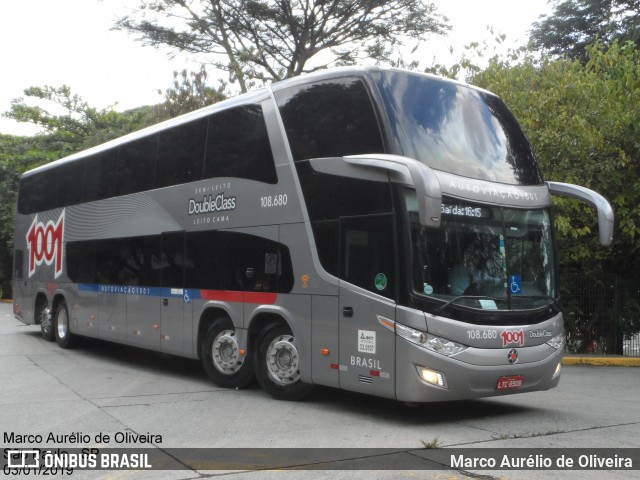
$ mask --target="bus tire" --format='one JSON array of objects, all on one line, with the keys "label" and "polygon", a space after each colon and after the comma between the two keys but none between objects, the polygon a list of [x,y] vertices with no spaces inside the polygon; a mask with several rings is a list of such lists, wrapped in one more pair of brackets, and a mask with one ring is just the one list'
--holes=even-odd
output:
[{"label": "bus tire", "polygon": [[289,327],[282,324],[271,324],[261,331],[256,341],[256,377],[261,386],[268,394],[277,399],[293,401],[302,399],[310,393],[314,386],[302,382],[300,378],[299,363],[300,357],[295,339]]},{"label": "bus tire", "polygon": [[200,358],[207,374],[216,385],[225,388],[242,388],[248,385],[253,379],[253,360],[252,355],[242,352],[237,342],[237,335],[232,323],[228,318],[218,317],[209,327],[201,344]]},{"label": "bus tire", "polygon": [[75,342],[75,338],[71,331],[69,313],[66,303],[63,299],[57,306],[54,317],[53,327],[54,327],[56,341],[59,347],[66,349],[74,347]]},{"label": "bus tire", "polygon": [[55,334],[53,321],[51,311],[47,304],[43,304],[39,306],[38,314],[41,330],[41,334],[44,340],[49,341],[53,341],[55,338]]}]

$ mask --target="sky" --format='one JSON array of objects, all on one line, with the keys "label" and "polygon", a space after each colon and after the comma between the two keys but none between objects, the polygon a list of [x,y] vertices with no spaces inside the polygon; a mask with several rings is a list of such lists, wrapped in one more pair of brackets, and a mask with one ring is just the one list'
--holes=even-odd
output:
[{"label": "sky", "polygon": [[[23,96],[24,89],[33,86],[58,86],[67,85],[93,107],[104,108],[113,105],[120,111],[144,105],[159,103],[164,98],[156,92],[171,87],[174,71],[199,69],[199,65],[184,55],[171,58],[172,51],[145,47],[130,34],[111,30],[116,19],[127,14],[138,5],[139,0],[6,0],[0,8],[0,113],[9,111],[12,99]],[[531,25],[542,14],[549,14],[553,8],[544,0],[432,0],[438,8],[438,12],[448,17],[453,30],[445,37],[432,37],[428,43],[429,57],[425,64],[438,63],[449,64],[458,59],[467,43],[491,38],[486,26],[492,26],[495,33],[506,34],[505,46],[518,46],[526,43]],[[33,127],[0,117],[0,134],[26,135],[35,133]],[[454,59],[449,52],[450,48],[454,49]]]}]

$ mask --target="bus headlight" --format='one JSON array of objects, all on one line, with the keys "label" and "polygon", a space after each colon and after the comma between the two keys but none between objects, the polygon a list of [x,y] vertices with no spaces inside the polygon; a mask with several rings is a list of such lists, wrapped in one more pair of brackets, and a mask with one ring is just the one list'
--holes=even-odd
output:
[{"label": "bus headlight", "polygon": [[557,350],[563,349],[565,345],[565,337],[564,333],[560,333],[562,334],[557,335],[546,342],[547,344],[551,346]]},{"label": "bus headlight", "polygon": [[396,323],[395,326],[396,331],[399,336],[414,344],[426,349],[446,356],[450,356],[461,352],[468,348],[467,346],[439,337]]}]

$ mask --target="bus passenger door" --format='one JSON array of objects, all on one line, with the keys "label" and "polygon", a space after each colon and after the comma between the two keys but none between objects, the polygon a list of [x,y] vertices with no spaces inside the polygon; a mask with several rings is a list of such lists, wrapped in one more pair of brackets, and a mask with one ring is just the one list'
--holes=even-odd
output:
[{"label": "bus passenger door", "polygon": [[395,321],[395,292],[396,288],[395,257],[393,235],[393,215],[378,215],[363,217],[352,217],[341,221],[341,254],[340,311],[340,388],[367,393],[389,398],[395,398],[395,334],[383,325],[384,320]]},{"label": "bus passenger door", "polygon": [[191,315],[184,312],[191,309],[191,300],[188,290],[184,289],[185,251],[185,232],[175,232],[162,234],[162,253],[160,261],[161,281],[160,347],[163,352],[174,354],[186,354],[190,356],[191,350],[186,348],[191,342],[192,333],[191,322]]}]

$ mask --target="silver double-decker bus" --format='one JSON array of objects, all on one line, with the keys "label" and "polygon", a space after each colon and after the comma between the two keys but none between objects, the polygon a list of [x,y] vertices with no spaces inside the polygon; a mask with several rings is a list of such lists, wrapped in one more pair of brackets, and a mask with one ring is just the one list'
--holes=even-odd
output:
[{"label": "silver double-decker bus", "polygon": [[299,400],[316,384],[410,402],[424,402],[483,397],[549,389],[558,385],[564,345],[563,317],[558,301],[551,193],[582,199],[597,208],[601,244],[612,241],[613,213],[608,202],[596,192],[578,186],[544,181],[534,154],[517,121],[498,97],[484,90],[437,77],[394,69],[346,68],[290,79],[111,141],[25,173],[20,182],[14,243],[14,315],[26,324],[40,324],[43,337],[68,349],[81,337],[92,337],[200,360],[215,385],[239,389],[256,378],[264,390],[277,399]]}]

